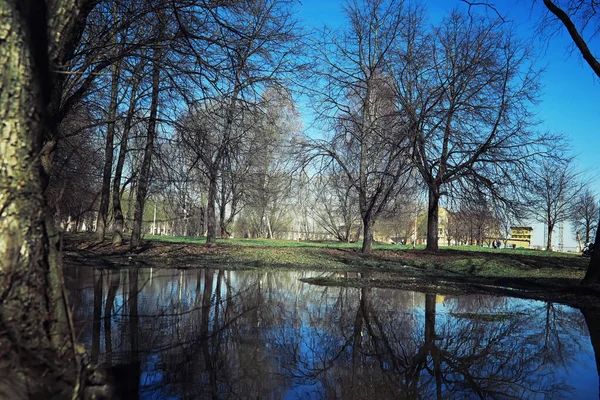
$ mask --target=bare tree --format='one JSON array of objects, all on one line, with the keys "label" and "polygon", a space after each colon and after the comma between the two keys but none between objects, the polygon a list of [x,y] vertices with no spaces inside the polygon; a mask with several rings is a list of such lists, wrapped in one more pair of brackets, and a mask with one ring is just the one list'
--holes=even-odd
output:
[{"label": "bare tree", "polygon": [[[154,142],[157,130],[157,121],[161,76],[161,65],[162,59],[165,55],[159,43],[157,47],[153,50],[152,67],[152,83],[151,100],[147,134],[143,158],[137,182],[133,227],[130,245],[131,248],[138,247],[141,241],[143,213],[147,194],[152,157],[154,149]],[[162,22],[165,17],[165,12],[159,12],[158,17],[159,23],[156,28],[160,30],[166,29]]]},{"label": "bare tree", "polygon": [[313,191],[315,195],[311,214],[313,215],[317,224],[340,241],[345,242],[349,242],[356,228],[360,223],[360,213],[358,207],[358,200],[355,189],[344,172],[340,170],[337,164],[332,164],[329,174],[322,174],[314,179]]},{"label": "bare tree", "polygon": [[280,95],[272,91],[268,91],[263,97],[260,110],[255,116],[256,120],[249,131],[248,143],[247,168],[243,184],[244,198],[244,211],[240,216],[241,224],[252,237],[274,238],[278,233],[289,230],[291,219],[292,204],[290,200],[292,196],[291,143],[297,132],[297,123],[294,107],[289,98]]},{"label": "bare tree", "polygon": [[425,29],[418,13],[414,13],[413,21],[405,36],[405,44],[399,48],[393,68],[398,100],[410,123],[413,139],[413,157],[419,171],[429,190],[427,249],[435,251],[438,247],[438,210],[440,197],[456,190],[463,192],[478,191],[500,199],[509,199],[512,195],[510,188],[517,184],[532,157],[542,150],[547,138],[532,131],[533,115],[529,107],[535,102],[539,87],[538,74],[532,67],[532,57],[526,44],[518,40],[502,21],[462,14],[455,11],[430,32]]},{"label": "bare tree", "polygon": [[549,157],[541,160],[537,168],[531,168],[532,175],[529,182],[530,190],[528,198],[529,210],[536,220],[546,225],[547,233],[546,251],[552,251],[552,235],[556,225],[567,220],[572,216],[576,201],[584,187],[579,174],[575,171],[570,158]]},{"label": "bare tree", "polygon": [[222,7],[207,7],[209,30],[212,40],[210,59],[215,69],[220,72],[211,79],[200,82],[204,98],[191,101],[189,116],[193,118],[194,114],[210,112],[212,117],[207,121],[197,121],[195,134],[188,129],[186,137],[197,153],[198,161],[203,163],[209,186],[207,205],[207,246],[213,246],[216,240],[217,232],[216,204],[218,196],[218,184],[227,156],[233,149],[233,144],[242,140],[247,133],[244,119],[247,110],[252,109],[259,101],[263,91],[269,86],[280,87],[283,79],[294,70],[293,56],[298,49],[298,34],[294,17],[291,13],[289,0],[269,0],[258,2],[225,3]]},{"label": "bare tree", "polygon": [[591,242],[594,232],[597,228],[597,220],[599,213],[599,208],[596,196],[588,189],[583,189],[578,195],[575,201],[570,218],[574,234],[581,234],[586,244]]},{"label": "bare tree", "polygon": [[409,142],[404,123],[395,104],[391,77],[387,73],[386,63],[391,56],[391,50],[403,29],[405,7],[402,1],[378,1],[347,2],[345,7],[348,29],[339,32],[324,30],[321,36],[313,45],[317,60],[314,71],[315,80],[312,85],[316,108],[320,119],[333,133],[328,140],[314,140],[309,143],[313,150],[313,156],[328,158],[339,166],[358,195],[359,207],[363,225],[363,238],[362,253],[371,253],[373,238],[373,227],[378,217],[408,179],[410,168],[407,150]]},{"label": "bare tree", "polygon": [[449,217],[449,236],[458,241],[470,245],[483,246],[485,243],[490,244],[500,238],[501,234],[500,219],[497,217],[492,200],[481,193],[475,193],[467,197],[460,200],[457,211],[451,213],[451,217]]},{"label": "bare tree", "polygon": [[[600,30],[600,21],[598,11],[598,4],[596,0],[541,0],[548,11],[548,13],[539,25],[539,30],[545,37],[550,37],[559,30],[560,25],[566,29],[570,36],[573,44],[597,77],[600,78],[600,62],[597,55],[592,52],[589,44],[597,35]],[[596,230],[595,247],[588,269],[582,283],[587,284],[597,283],[600,279],[600,230]],[[474,2],[463,0],[467,4],[481,4],[496,9],[492,3]]]}]

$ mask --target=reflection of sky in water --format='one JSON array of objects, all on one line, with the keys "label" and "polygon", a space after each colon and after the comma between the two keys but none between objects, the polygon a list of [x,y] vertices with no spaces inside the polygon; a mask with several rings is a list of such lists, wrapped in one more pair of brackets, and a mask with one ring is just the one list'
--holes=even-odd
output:
[{"label": "reflection of sky in water", "polygon": [[[81,323],[81,339],[90,350],[97,344],[99,362],[127,363],[140,359],[141,375],[131,379],[139,383],[140,397],[150,399],[204,398],[215,394],[219,398],[268,398],[272,399],[370,397],[393,398],[413,390],[422,397],[434,396],[439,388],[445,398],[478,397],[469,385],[476,384],[483,397],[508,395],[533,398],[598,398],[598,377],[594,355],[584,318],[579,310],[556,304],[490,296],[448,297],[381,289],[327,288],[300,283],[297,278],[323,274],[284,272],[271,273],[162,270],[139,270],[135,285],[135,273],[127,271],[96,271],[81,269],[74,275],[69,273],[76,320]],[[105,335],[106,321],[93,325],[94,286],[97,296],[102,295],[101,316],[105,315],[111,281],[113,297],[110,340]]]}]

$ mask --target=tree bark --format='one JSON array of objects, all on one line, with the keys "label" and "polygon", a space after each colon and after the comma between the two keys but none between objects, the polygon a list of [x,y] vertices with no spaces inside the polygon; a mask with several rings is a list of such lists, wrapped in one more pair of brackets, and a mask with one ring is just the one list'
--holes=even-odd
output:
[{"label": "tree bark", "polygon": [[227,230],[226,206],[226,199],[225,178],[222,179],[221,196],[221,200],[219,206],[219,214],[220,238],[229,238],[229,233]]},{"label": "tree bark", "polygon": [[593,251],[587,271],[582,283],[587,285],[600,282],[600,220],[596,230],[595,243],[594,241]]},{"label": "tree bark", "polygon": [[206,243],[207,247],[212,247],[216,242],[216,213],[215,206],[216,208],[217,188],[217,173],[214,171],[210,174],[209,181],[208,199],[207,206],[207,234]]},{"label": "tree bark", "polygon": [[555,227],[551,224],[548,224],[547,231],[547,236],[546,251],[552,251],[552,241],[553,227]]},{"label": "tree bark", "polygon": [[[0,1],[0,155],[0,266],[0,355],[15,354],[12,370],[0,371],[0,375],[14,378],[15,382],[27,381],[31,386],[27,395],[33,397],[40,386],[64,381],[59,374],[65,371],[52,371],[50,366],[41,360],[52,360],[53,365],[69,368],[64,357],[66,350],[71,351],[67,310],[64,292],[58,236],[54,231],[53,220],[43,194],[47,178],[40,160],[46,109],[50,96],[51,80],[48,53],[48,38],[47,11],[45,2],[29,0]],[[54,11],[56,18],[63,17],[75,7],[66,2],[59,3]]]},{"label": "tree bark", "polygon": [[439,200],[440,196],[438,187],[434,189],[430,187],[429,190],[428,215],[427,228],[427,241],[426,250],[431,251],[436,251],[439,249],[438,240],[438,229],[439,217],[438,212]]},{"label": "tree bark", "polygon": [[363,242],[361,250],[362,254],[368,255],[372,253],[373,233],[373,229],[374,221],[370,215],[365,215],[367,216],[363,216]]},{"label": "tree bark", "polygon": [[98,242],[104,241],[108,220],[108,215],[110,196],[110,191],[114,151],[114,143],[115,121],[117,109],[120,70],[118,64],[114,64],[112,68],[112,76],[110,100],[108,115],[108,120],[105,150],[105,158],[99,208],[97,222],[97,226]]},{"label": "tree bark", "polygon": [[129,134],[131,127],[136,104],[137,88],[137,80],[132,87],[130,96],[131,96],[127,114],[124,125],[120,143],[119,154],[115,171],[112,196],[113,202],[113,217],[114,221],[113,226],[113,245],[122,245],[123,239],[124,220],[121,203],[121,181],[123,169],[127,152],[127,146]]},{"label": "tree bark", "polygon": [[160,72],[161,50],[158,48],[154,50],[152,83],[152,95],[147,138],[144,154],[138,180],[134,213],[134,220],[130,247],[133,248],[140,246],[143,218],[143,213],[148,189],[152,155],[154,146],[154,138],[156,134],[157,116],[160,85]]}]

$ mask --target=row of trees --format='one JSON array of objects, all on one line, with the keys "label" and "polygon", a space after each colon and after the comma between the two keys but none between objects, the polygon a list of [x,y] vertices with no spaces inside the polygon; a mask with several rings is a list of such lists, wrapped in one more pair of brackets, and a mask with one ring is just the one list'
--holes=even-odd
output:
[{"label": "row of trees", "polygon": [[[152,192],[169,203],[169,220],[184,220],[200,221],[197,232],[206,232],[209,246],[219,237],[229,237],[237,219],[237,230],[250,235],[272,237],[276,226],[290,225],[286,210],[305,200],[309,185],[315,192],[303,207],[315,211],[309,216],[338,238],[347,241],[360,215],[364,253],[370,252],[376,220],[397,208],[398,200],[424,187],[428,196],[427,248],[434,251],[438,246],[440,198],[447,197],[449,203],[483,199],[488,209],[522,217],[524,203],[534,206],[527,210],[548,225],[550,242],[554,225],[569,215],[572,202],[561,193],[559,207],[543,203],[543,172],[530,168],[537,162],[554,167],[565,160],[559,156],[560,141],[555,137],[535,131],[532,107],[539,93],[539,73],[533,67],[534,58],[530,48],[510,31],[503,19],[493,19],[456,12],[430,28],[425,10],[398,0],[348,3],[346,29],[335,31],[326,29],[302,42],[288,2],[277,1],[210,7],[206,4],[148,4],[113,1],[94,8],[83,35],[94,44],[94,55],[81,55],[80,64],[74,64],[73,88],[91,68],[111,72],[87,74],[85,83],[98,91],[82,94],[59,126],[59,135],[74,139],[58,143],[49,191],[63,220],[78,221],[85,210],[97,210],[97,238],[103,241],[111,224],[114,244],[120,244],[126,221],[132,232],[131,246],[139,246],[145,200]],[[289,91],[290,87],[301,88],[312,104],[324,138],[299,137],[300,122]],[[310,54],[311,62],[305,62],[298,54]],[[570,190],[568,196],[576,196],[580,190]],[[566,184],[576,186],[570,175]],[[97,151],[103,142],[103,158]],[[92,44],[82,43],[82,52]],[[115,58],[106,66],[105,57]]]},{"label": "row of trees", "polygon": [[[81,363],[69,319],[60,266],[59,235],[55,234],[51,200],[58,201],[85,192],[90,204],[97,193],[99,239],[105,238],[112,217],[114,242],[122,241],[121,195],[128,189],[133,207],[132,246],[139,245],[145,200],[153,189],[187,185],[187,177],[196,175],[207,181],[207,231],[209,244],[216,238],[216,203],[229,192],[220,182],[239,164],[237,148],[252,144],[260,125],[269,126],[268,98],[286,98],[293,84],[304,86],[329,137],[294,141],[307,156],[299,165],[318,160],[344,177],[357,198],[365,236],[363,251],[369,252],[373,224],[392,200],[410,188],[424,183],[428,193],[428,249],[437,249],[437,209],[441,197],[456,198],[476,193],[506,206],[520,196],[520,182],[527,182],[529,166],[555,149],[555,139],[534,129],[533,106],[540,86],[530,49],[500,20],[454,13],[430,28],[422,8],[399,1],[370,0],[347,3],[348,28],[340,31],[324,30],[319,39],[311,38],[307,47],[292,13],[292,0],[211,1],[207,0],[11,0],[0,2],[0,120],[0,146],[3,155],[0,167],[0,296],[3,306],[0,315],[0,352],[14,356],[5,368],[15,388],[23,384],[34,392],[41,376],[57,390],[85,387],[60,367]],[[565,26],[585,60],[600,78],[600,67],[573,21],[597,27],[593,2],[565,0],[562,9],[550,0],[542,3]],[[186,143],[184,176],[174,174],[182,165],[162,155]],[[600,272],[598,241],[585,281],[594,282]],[[271,183],[263,165],[250,161],[247,171],[255,171],[263,187]],[[247,154],[265,153],[257,159],[268,158],[269,146],[260,146]],[[82,173],[92,174],[94,182],[78,180]],[[102,153],[93,151],[102,142]]]}]

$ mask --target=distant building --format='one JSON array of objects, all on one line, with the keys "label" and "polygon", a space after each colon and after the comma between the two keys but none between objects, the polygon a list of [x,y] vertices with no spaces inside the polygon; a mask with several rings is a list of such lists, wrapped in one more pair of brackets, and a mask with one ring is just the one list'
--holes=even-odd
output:
[{"label": "distant building", "polygon": [[519,226],[511,227],[511,236],[507,243],[507,247],[520,247],[531,248],[531,241],[533,233],[533,228],[531,227]]}]

